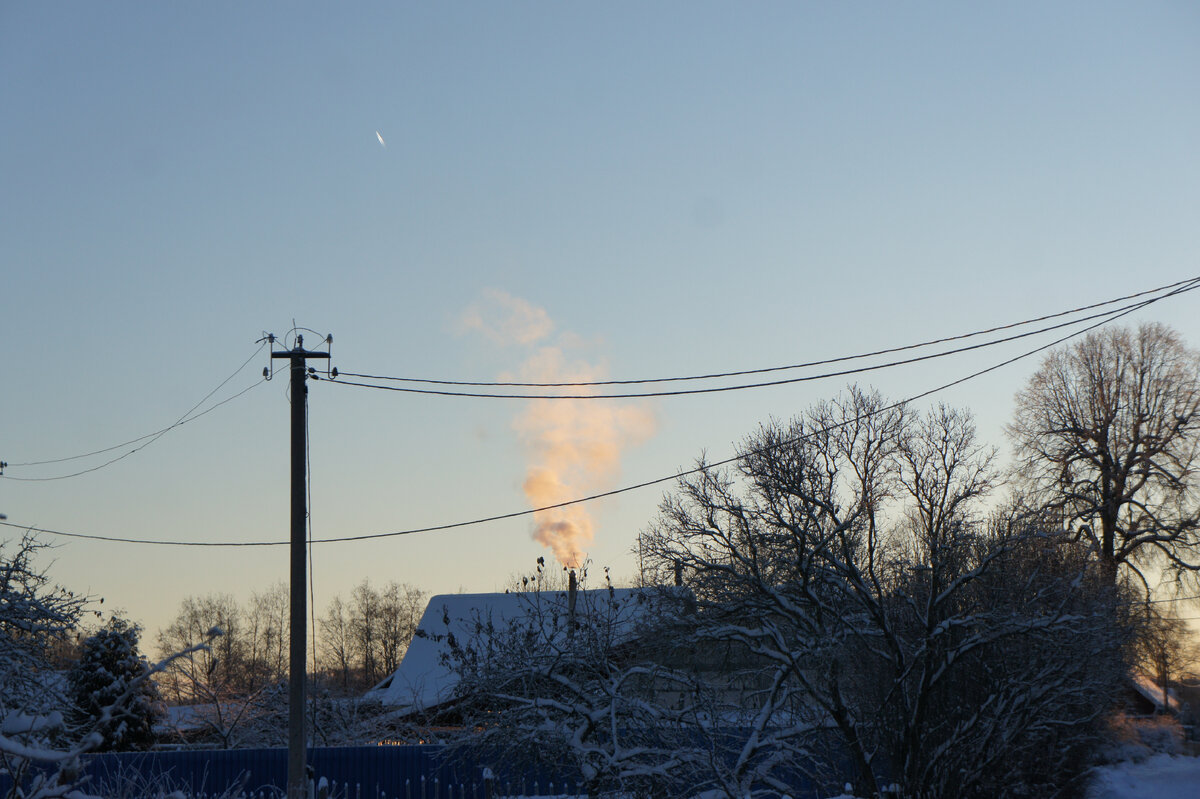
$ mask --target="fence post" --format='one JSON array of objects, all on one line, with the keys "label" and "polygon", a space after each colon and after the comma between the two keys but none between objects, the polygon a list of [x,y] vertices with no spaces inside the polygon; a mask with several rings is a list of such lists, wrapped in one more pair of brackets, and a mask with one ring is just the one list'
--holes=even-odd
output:
[{"label": "fence post", "polygon": [[[490,767],[485,766],[482,770],[482,777],[484,788],[484,799],[493,799],[495,791],[494,790],[495,776]],[[476,787],[475,795],[475,799],[478,799],[478,791]]]}]

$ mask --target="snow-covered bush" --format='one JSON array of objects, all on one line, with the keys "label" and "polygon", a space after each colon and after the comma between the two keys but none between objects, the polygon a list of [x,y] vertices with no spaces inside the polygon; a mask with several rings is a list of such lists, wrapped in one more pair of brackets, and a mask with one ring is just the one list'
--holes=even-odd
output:
[{"label": "snow-covered bush", "polygon": [[1178,720],[1172,717],[1161,716],[1150,719],[1142,720],[1134,725],[1140,742],[1153,752],[1176,755],[1182,754],[1183,730]]},{"label": "snow-covered bush", "polygon": [[1139,762],[1155,754],[1178,755],[1182,753],[1184,736],[1182,727],[1176,718],[1166,715],[1147,717],[1128,716],[1122,712],[1111,717],[1108,724],[1108,741],[1098,749],[1095,760],[1100,764],[1110,764],[1124,762]]}]

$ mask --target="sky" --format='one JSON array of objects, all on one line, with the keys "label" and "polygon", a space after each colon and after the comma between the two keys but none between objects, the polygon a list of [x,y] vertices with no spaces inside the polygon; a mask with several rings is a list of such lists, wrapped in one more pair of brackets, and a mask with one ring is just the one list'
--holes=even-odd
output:
[{"label": "sky", "polygon": [[[467,381],[648,378],[772,367],[939,338],[1097,302],[1199,275],[1200,8],[1191,3],[355,3],[62,3],[0,4],[0,313],[5,331],[0,504],[10,523],[99,536],[203,542],[286,541],[289,528],[289,403],[285,376],[258,377],[272,363],[258,339],[304,327],[306,347],[332,333],[332,363],[340,372]],[[527,510],[546,497],[580,496],[671,475],[703,454],[722,459],[763,420],[788,417],[844,389],[847,377],[735,392],[632,400],[558,403],[404,394],[317,381],[310,385],[311,524],[316,539],[408,530]],[[554,551],[540,541],[564,523],[591,531],[561,550],[625,579],[637,568],[633,547],[668,483],[589,503],[580,517],[520,518],[440,532],[314,546],[311,581],[317,612],[362,581],[408,583],[433,593],[500,590]],[[241,600],[287,577],[287,548],[176,548],[43,536],[51,578],[155,629],[171,621],[184,597],[224,591]],[[1051,341],[1048,336],[859,376],[891,398],[913,396]],[[1004,450],[1013,397],[1038,364],[1033,356],[943,392],[936,399],[973,410],[983,439]],[[94,472],[133,447],[57,464],[19,465],[99,450],[168,427],[220,385],[201,411],[248,388],[246,393]],[[1160,302],[1125,321],[1163,320],[1200,345],[1194,294]]]}]

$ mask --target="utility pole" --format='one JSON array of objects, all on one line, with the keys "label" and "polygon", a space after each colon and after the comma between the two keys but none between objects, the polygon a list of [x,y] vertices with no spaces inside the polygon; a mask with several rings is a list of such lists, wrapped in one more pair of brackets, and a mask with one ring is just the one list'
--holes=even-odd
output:
[{"label": "utility pole", "polygon": [[290,359],[291,448],[290,607],[289,714],[287,798],[292,799],[307,799],[305,710],[306,700],[306,649],[307,584],[306,575],[307,468],[307,358],[329,359],[330,353],[303,350],[303,336],[297,335],[295,348],[271,353],[271,359]]}]

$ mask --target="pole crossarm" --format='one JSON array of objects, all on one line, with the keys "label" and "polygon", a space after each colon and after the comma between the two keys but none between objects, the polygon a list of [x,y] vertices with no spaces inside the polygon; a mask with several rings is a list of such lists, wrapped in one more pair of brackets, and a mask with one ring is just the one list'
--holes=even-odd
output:
[{"label": "pole crossarm", "polygon": [[292,359],[298,358],[303,359],[315,358],[320,359],[330,359],[330,353],[326,352],[308,350],[294,349],[290,350],[272,352],[270,358],[277,359],[283,358]]}]

